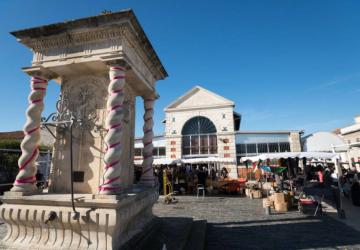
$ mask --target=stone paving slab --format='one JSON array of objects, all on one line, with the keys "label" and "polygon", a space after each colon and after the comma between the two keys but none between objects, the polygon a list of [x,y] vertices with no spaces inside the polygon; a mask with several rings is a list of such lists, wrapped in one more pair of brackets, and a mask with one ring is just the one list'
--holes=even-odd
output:
[{"label": "stone paving slab", "polygon": [[278,213],[266,216],[262,207],[262,201],[259,199],[252,200],[247,198],[233,197],[205,197],[205,199],[187,196],[178,196],[178,204],[165,205],[161,200],[155,205],[153,210],[156,215],[160,217],[164,216],[169,217],[190,217],[196,220],[208,220],[207,237],[206,248],[210,250],[229,249],[360,249],[360,233],[347,225],[326,215],[315,217],[310,217],[303,215],[296,211],[284,213]]},{"label": "stone paving slab", "polygon": [[0,239],[6,238],[5,237],[7,232],[7,228],[5,224],[2,222],[0,222]]}]

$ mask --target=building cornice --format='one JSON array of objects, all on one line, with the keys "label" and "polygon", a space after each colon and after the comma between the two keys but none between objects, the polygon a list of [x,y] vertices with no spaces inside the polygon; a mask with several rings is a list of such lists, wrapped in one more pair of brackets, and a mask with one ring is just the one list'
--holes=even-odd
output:
[{"label": "building cornice", "polygon": [[163,110],[167,113],[178,112],[188,111],[203,110],[215,109],[222,108],[234,108],[234,105],[230,104],[229,105],[225,105],[221,104],[222,105],[214,105],[202,106],[192,107],[174,108],[168,108]]},{"label": "building cornice", "polygon": [[348,126],[340,129],[341,135],[345,135],[358,132],[360,131],[360,124],[355,124]]}]

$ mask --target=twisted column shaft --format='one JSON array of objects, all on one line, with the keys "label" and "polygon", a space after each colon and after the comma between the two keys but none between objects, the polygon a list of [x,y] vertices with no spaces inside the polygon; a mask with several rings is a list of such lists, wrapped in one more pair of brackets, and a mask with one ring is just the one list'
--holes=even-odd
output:
[{"label": "twisted column shaft", "polygon": [[153,110],[155,99],[144,99],[144,106],[145,112],[143,117],[144,121],[143,132],[144,133],[143,140],[143,154],[142,173],[141,177],[140,182],[141,183],[148,186],[155,186],[155,181],[153,173],[153,139],[154,135],[153,130],[154,123],[153,118],[154,111]]},{"label": "twisted column shaft", "polygon": [[112,66],[109,71],[110,81],[108,88],[107,112],[108,112],[105,123],[107,133],[104,139],[106,150],[104,157],[105,168],[102,183],[99,187],[100,194],[112,194],[122,189],[120,176],[121,170],[121,154],[122,156],[121,140],[123,132],[122,129],[122,121],[124,113],[123,110],[124,95],[125,75],[125,68],[118,66]]},{"label": "twisted column shaft", "polygon": [[22,154],[18,161],[19,168],[19,172],[13,185],[11,191],[28,193],[30,194],[36,192],[36,179],[35,177],[37,169],[35,162],[39,154],[40,131],[41,114],[44,108],[44,104],[43,100],[46,94],[47,86],[48,83],[47,80],[39,77],[31,77],[31,91],[28,97],[29,103],[26,113],[26,122],[23,130],[25,136],[21,144],[21,148]]}]

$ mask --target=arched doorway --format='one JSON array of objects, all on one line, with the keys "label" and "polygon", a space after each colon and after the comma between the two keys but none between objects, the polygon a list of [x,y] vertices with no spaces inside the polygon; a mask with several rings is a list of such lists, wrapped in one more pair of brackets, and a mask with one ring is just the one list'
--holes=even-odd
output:
[{"label": "arched doorway", "polygon": [[190,156],[213,155],[217,154],[217,137],[216,132],[217,132],[216,128],[212,122],[208,118],[201,116],[197,116],[188,120],[184,125],[182,129],[182,156]]}]

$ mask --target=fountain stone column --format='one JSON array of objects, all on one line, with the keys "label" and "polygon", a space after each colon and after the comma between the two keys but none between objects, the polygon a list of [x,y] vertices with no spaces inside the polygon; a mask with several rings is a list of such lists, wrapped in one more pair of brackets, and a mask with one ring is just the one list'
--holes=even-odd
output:
[{"label": "fountain stone column", "polygon": [[[27,122],[24,130],[26,134],[22,147],[23,153],[19,161],[19,173],[12,189],[1,197],[0,217],[8,227],[7,234],[0,244],[0,249],[118,249],[125,245],[153,219],[152,207],[158,198],[158,189],[147,182],[134,183],[135,96],[148,97],[156,93],[156,82],[168,76],[151,44],[132,10],[116,12],[11,32],[19,41],[33,52],[32,64],[23,70],[32,76],[32,91],[29,97],[30,105],[27,111]],[[39,127],[47,124],[41,124],[41,115],[47,82],[50,78],[61,87],[61,97],[56,106],[58,111],[49,122],[54,120],[56,141],[54,145],[48,192],[40,193],[34,186],[35,162],[39,140]],[[146,101],[145,128],[152,131],[152,102]],[[51,73],[51,77],[45,74],[40,73]]]}]

